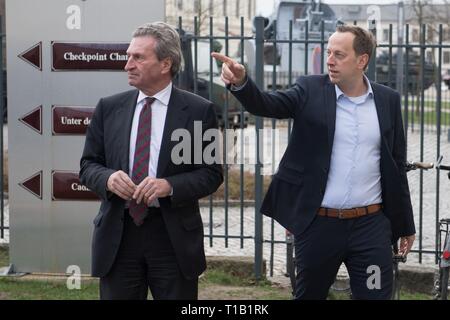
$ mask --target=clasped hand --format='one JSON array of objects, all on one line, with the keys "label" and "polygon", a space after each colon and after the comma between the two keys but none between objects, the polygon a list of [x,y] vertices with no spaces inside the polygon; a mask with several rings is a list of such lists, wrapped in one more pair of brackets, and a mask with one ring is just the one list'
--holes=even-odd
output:
[{"label": "clasped hand", "polygon": [[126,173],[120,170],[111,175],[108,179],[107,184],[107,189],[125,200],[135,199],[138,204],[143,202],[148,206],[156,199],[166,197],[171,194],[172,188],[169,182],[165,179],[160,179],[151,177],[147,177],[137,186]]}]

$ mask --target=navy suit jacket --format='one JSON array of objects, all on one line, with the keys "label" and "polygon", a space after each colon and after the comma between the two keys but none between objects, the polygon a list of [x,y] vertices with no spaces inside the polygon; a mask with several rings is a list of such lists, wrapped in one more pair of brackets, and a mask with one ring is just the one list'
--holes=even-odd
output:
[{"label": "navy suit jacket", "polygon": [[[249,78],[247,83],[241,90],[231,91],[247,110],[254,115],[282,119],[290,118],[294,119],[292,131],[288,145],[262,204],[261,212],[276,219],[281,225],[296,235],[302,233],[312,221],[323,200],[329,171],[334,137],[336,116],[336,97],[335,88],[327,74],[299,77],[294,86],[288,90],[267,93],[259,90],[253,81]],[[381,133],[381,159],[380,164],[383,207],[384,214],[390,219],[392,230],[392,240],[396,241],[399,237],[415,234],[415,229],[408,182],[405,169],[406,155],[406,148],[402,120],[399,94],[390,88],[371,82]]]},{"label": "navy suit jacket", "polygon": [[[217,127],[217,121],[213,105],[210,101],[188,92],[173,87],[168,107],[158,162],[157,177],[167,179],[173,188],[173,196],[159,199],[162,214],[180,269],[186,278],[195,278],[205,270],[206,264],[203,242],[203,225],[197,200],[214,192],[223,181],[222,166],[218,164],[194,163],[193,145],[191,152],[191,163],[174,164],[171,160],[172,148],[180,142],[171,140],[171,134],[176,129],[186,129],[194,138],[194,121],[200,121],[203,131]],[[125,201],[116,195],[106,190],[107,181],[110,175],[120,169],[129,174],[129,145],[132,122],[139,90],[133,90],[100,99],[88,128],[83,154],[80,163],[80,182],[97,194],[101,199],[100,211],[95,218],[92,246],[92,275],[99,277],[105,276],[112,266],[121,241],[124,222],[124,211]],[[203,148],[208,144],[203,143]]]}]

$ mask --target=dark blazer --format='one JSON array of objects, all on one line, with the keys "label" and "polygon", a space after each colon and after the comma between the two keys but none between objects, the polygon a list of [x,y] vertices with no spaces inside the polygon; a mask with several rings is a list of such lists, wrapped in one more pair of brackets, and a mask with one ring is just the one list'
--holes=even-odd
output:
[{"label": "dark blazer", "polygon": [[[295,235],[303,232],[313,219],[323,200],[329,171],[335,130],[336,110],[336,99],[335,88],[327,75],[301,76],[291,89],[270,93],[262,93],[250,78],[245,86],[240,90],[231,92],[249,112],[256,115],[281,119],[294,118],[292,132],[289,143],[262,204],[261,212],[276,219],[280,224]],[[400,95],[390,88],[371,82],[382,137],[381,146],[381,182],[384,213],[391,220],[393,242],[401,236],[407,236],[415,233],[415,228],[408,184],[405,168],[406,148],[400,106]]]},{"label": "dark blazer", "polygon": [[[171,134],[175,129],[184,128],[191,134],[192,148],[194,143],[194,121],[202,121],[202,131],[212,128],[217,128],[217,122],[213,104],[209,101],[173,86],[169,102],[158,163],[157,177],[167,179],[173,188],[173,196],[159,199],[162,213],[182,274],[188,279],[196,277],[206,269],[206,263],[203,242],[203,225],[197,200],[212,193],[219,187],[223,180],[222,166],[218,164],[208,165],[203,162],[199,164],[194,164],[194,149],[191,150],[191,162],[175,165],[171,160],[171,150],[180,141],[171,141]],[[93,233],[92,252],[92,275],[99,277],[106,276],[115,259],[121,240],[124,221],[124,200],[112,193],[106,191],[107,180],[111,174],[120,169],[129,174],[129,146],[131,127],[139,90],[133,90],[100,99],[88,128],[83,154],[80,163],[80,182],[97,194],[101,199],[100,211],[94,220],[95,229]]]}]

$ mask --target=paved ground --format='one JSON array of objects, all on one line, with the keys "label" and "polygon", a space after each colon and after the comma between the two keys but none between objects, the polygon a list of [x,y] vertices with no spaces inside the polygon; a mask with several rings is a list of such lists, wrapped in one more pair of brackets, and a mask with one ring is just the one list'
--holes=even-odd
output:
[{"label": "paved ground", "polygon": [[[417,229],[417,239],[413,249],[421,248],[427,250],[435,250],[436,202],[436,170],[423,171],[423,178],[422,187],[423,191],[422,208],[422,215],[420,211],[420,192],[421,188],[420,171],[413,171],[408,174]],[[214,208],[212,224],[214,234],[223,235],[228,224],[228,235],[241,236],[241,218],[243,222],[244,230],[242,234],[249,236],[254,236],[254,223],[255,211],[253,207],[246,207],[242,219],[239,207],[228,209],[228,217],[227,219],[223,208]],[[226,246],[225,239],[217,238],[212,242],[214,246],[210,247],[210,240],[206,237],[205,244],[207,254],[214,255],[254,255],[254,246],[252,240],[245,240],[242,249],[240,239],[229,239]],[[289,281],[283,275],[286,269],[286,244],[280,244],[272,245],[267,242],[264,246],[264,257],[267,261],[268,271],[270,263],[274,263],[273,274],[279,281]],[[450,217],[450,182],[445,174],[440,174],[440,199],[439,203],[440,217]],[[423,161],[428,162],[434,162],[437,156],[437,139],[435,133],[425,133],[423,141]],[[410,131],[408,135],[408,160],[418,162],[421,158],[421,138],[416,128],[415,132]],[[264,239],[270,240],[273,234],[273,240],[280,241],[285,241],[285,231],[277,222],[273,225],[273,233],[271,219],[264,217]],[[441,136],[440,153],[444,155],[445,163],[450,163],[450,144],[447,140],[447,132]],[[205,234],[209,234],[210,227],[209,208],[202,208],[202,214],[205,224]],[[434,265],[434,255],[422,255],[422,265]],[[420,265],[418,254],[410,254],[407,264]],[[281,134],[277,143],[281,143],[279,150],[283,152],[286,141]],[[345,266],[339,274],[346,275]],[[418,228],[421,220],[423,224],[423,229]]]},{"label": "paved ground", "polygon": [[[409,173],[409,180],[418,235],[414,248],[417,249],[421,245],[423,249],[434,250],[435,246],[436,204],[436,170],[432,170],[423,173],[423,215],[420,217],[420,172],[413,172]],[[205,234],[209,234],[210,226],[212,224],[213,234],[224,235],[226,230],[229,236],[238,236],[242,235],[252,237],[254,233],[254,225],[255,211],[253,207],[245,207],[241,218],[240,207],[229,207],[226,219],[224,208],[215,207],[213,211],[213,220],[209,219],[210,209],[204,206],[201,211],[205,227],[204,228]],[[224,238],[217,238],[213,240],[213,244],[211,248],[209,238],[205,237],[205,249],[207,255],[248,256],[254,256],[254,244],[252,239],[243,240],[243,248],[240,239],[229,239],[227,245]],[[273,262],[273,280],[287,283],[288,279],[284,275],[286,268],[286,245],[282,243],[273,245],[264,243],[264,258],[267,262],[268,275],[270,276],[270,266]],[[450,181],[441,173],[440,188],[440,200],[439,205],[441,217],[450,217]],[[285,230],[275,222],[272,226],[272,219],[264,217],[264,239],[285,242]],[[437,155],[437,139],[435,133],[427,133],[424,137],[423,160],[433,162]],[[421,138],[417,131],[408,133],[408,159],[415,161],[420,160]],[[450,164],[450,144],[447,140],[447,131],[441,138],[440,153],[444,155],[447,164]],[[422,261],[424,265],[434,265],[434,256],[425,254]],[[417,254],[411,254],[407,263],[412,265],[419,264],[419,258]],[[287,139],[282,137],[276,142],[281,144],[278,150],[278,155],[283,153]],[[5,200],[5,225],[9,225],[9,214],[8,201]],[[0,243],[9,243],[9,232],[6,230],[4,238],[0,239]],[[419,230],[419,221],[423,221],[423,230]],[[344,268],[340,273],[345,275]]]}]

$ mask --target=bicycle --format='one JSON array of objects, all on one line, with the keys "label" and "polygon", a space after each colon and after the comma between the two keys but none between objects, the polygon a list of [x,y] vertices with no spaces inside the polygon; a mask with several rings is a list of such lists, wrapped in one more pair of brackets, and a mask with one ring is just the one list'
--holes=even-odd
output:
[{"label": "bicycle", "polygon": [[296,269],[294,253],[294,237],[292,233],[291,233],[287,230],[285,230],[286,234],[286,265],[287,269],[285,275],[285,276],[290,278],[291,287],[292,291],[292,296],[295,297],[295,291],[296,273]]},{"label": "bicycle", "polygon": [[[438,261],[439,269],[438,277],[435,283],[435,293],[434,300],[447,300],[448,296],[448,283],[449,279],[450,259],[450,218],[445,218],[440,220],[439,225],[439,241],[438,246],[440,249],[438,257]],[[450,166],[440,164],[442,163],[443,156],[441,155],[438,159],[436,169],[449,171],[448,173],[448,177],[450,180]],[[444,242],[441,241],[444,234]],[[444,245],[442,248],[442,243]]]},{"label": "bicycle", "polygon": [[[294,236],[286,229],[286,239],[287,269],[285,275],[290,278],[292,293],[293,298],[295,295],[296,269],[294,253]],[[400,300],[400,286],[399,263],[406,263],[406,257],[398,253],[398,248],[397,244],[393,244],[393,286],[391,300]],[[407,161],[405,164],[405,168],[406,172],[412,171],[417,169],[424,170],[430,169],[434,167],[434,163],[412,162]],[[339,292],[348,292],[351,297],[350,285],[349,284],[342,286],[343,284],[337,285],[336,281],[331,287],[332,290]],[[447,269],[447,280],[448,278],[448,268]],[[449,259],[450,257],[450,250],[449,252]],[[449,267],[450,265],[450,259],[449,261]],[[450,179],[450,172],[449,177]],[[450,243],[450,236],[449,241]]]},{"label": "bicycle", "polygon": [[[399,264],[404,263],[407,261],[407,257],[402,255],[398,254],[398,246],[396,242],[393,246],[393,280],[392,295],[391,300],[400,300],[400,287]],[[426,170],[430,169],[434,167],[434,163],[412,162],[407,162],[405,165],[406,172],[412,171],[417,169]]]}]

